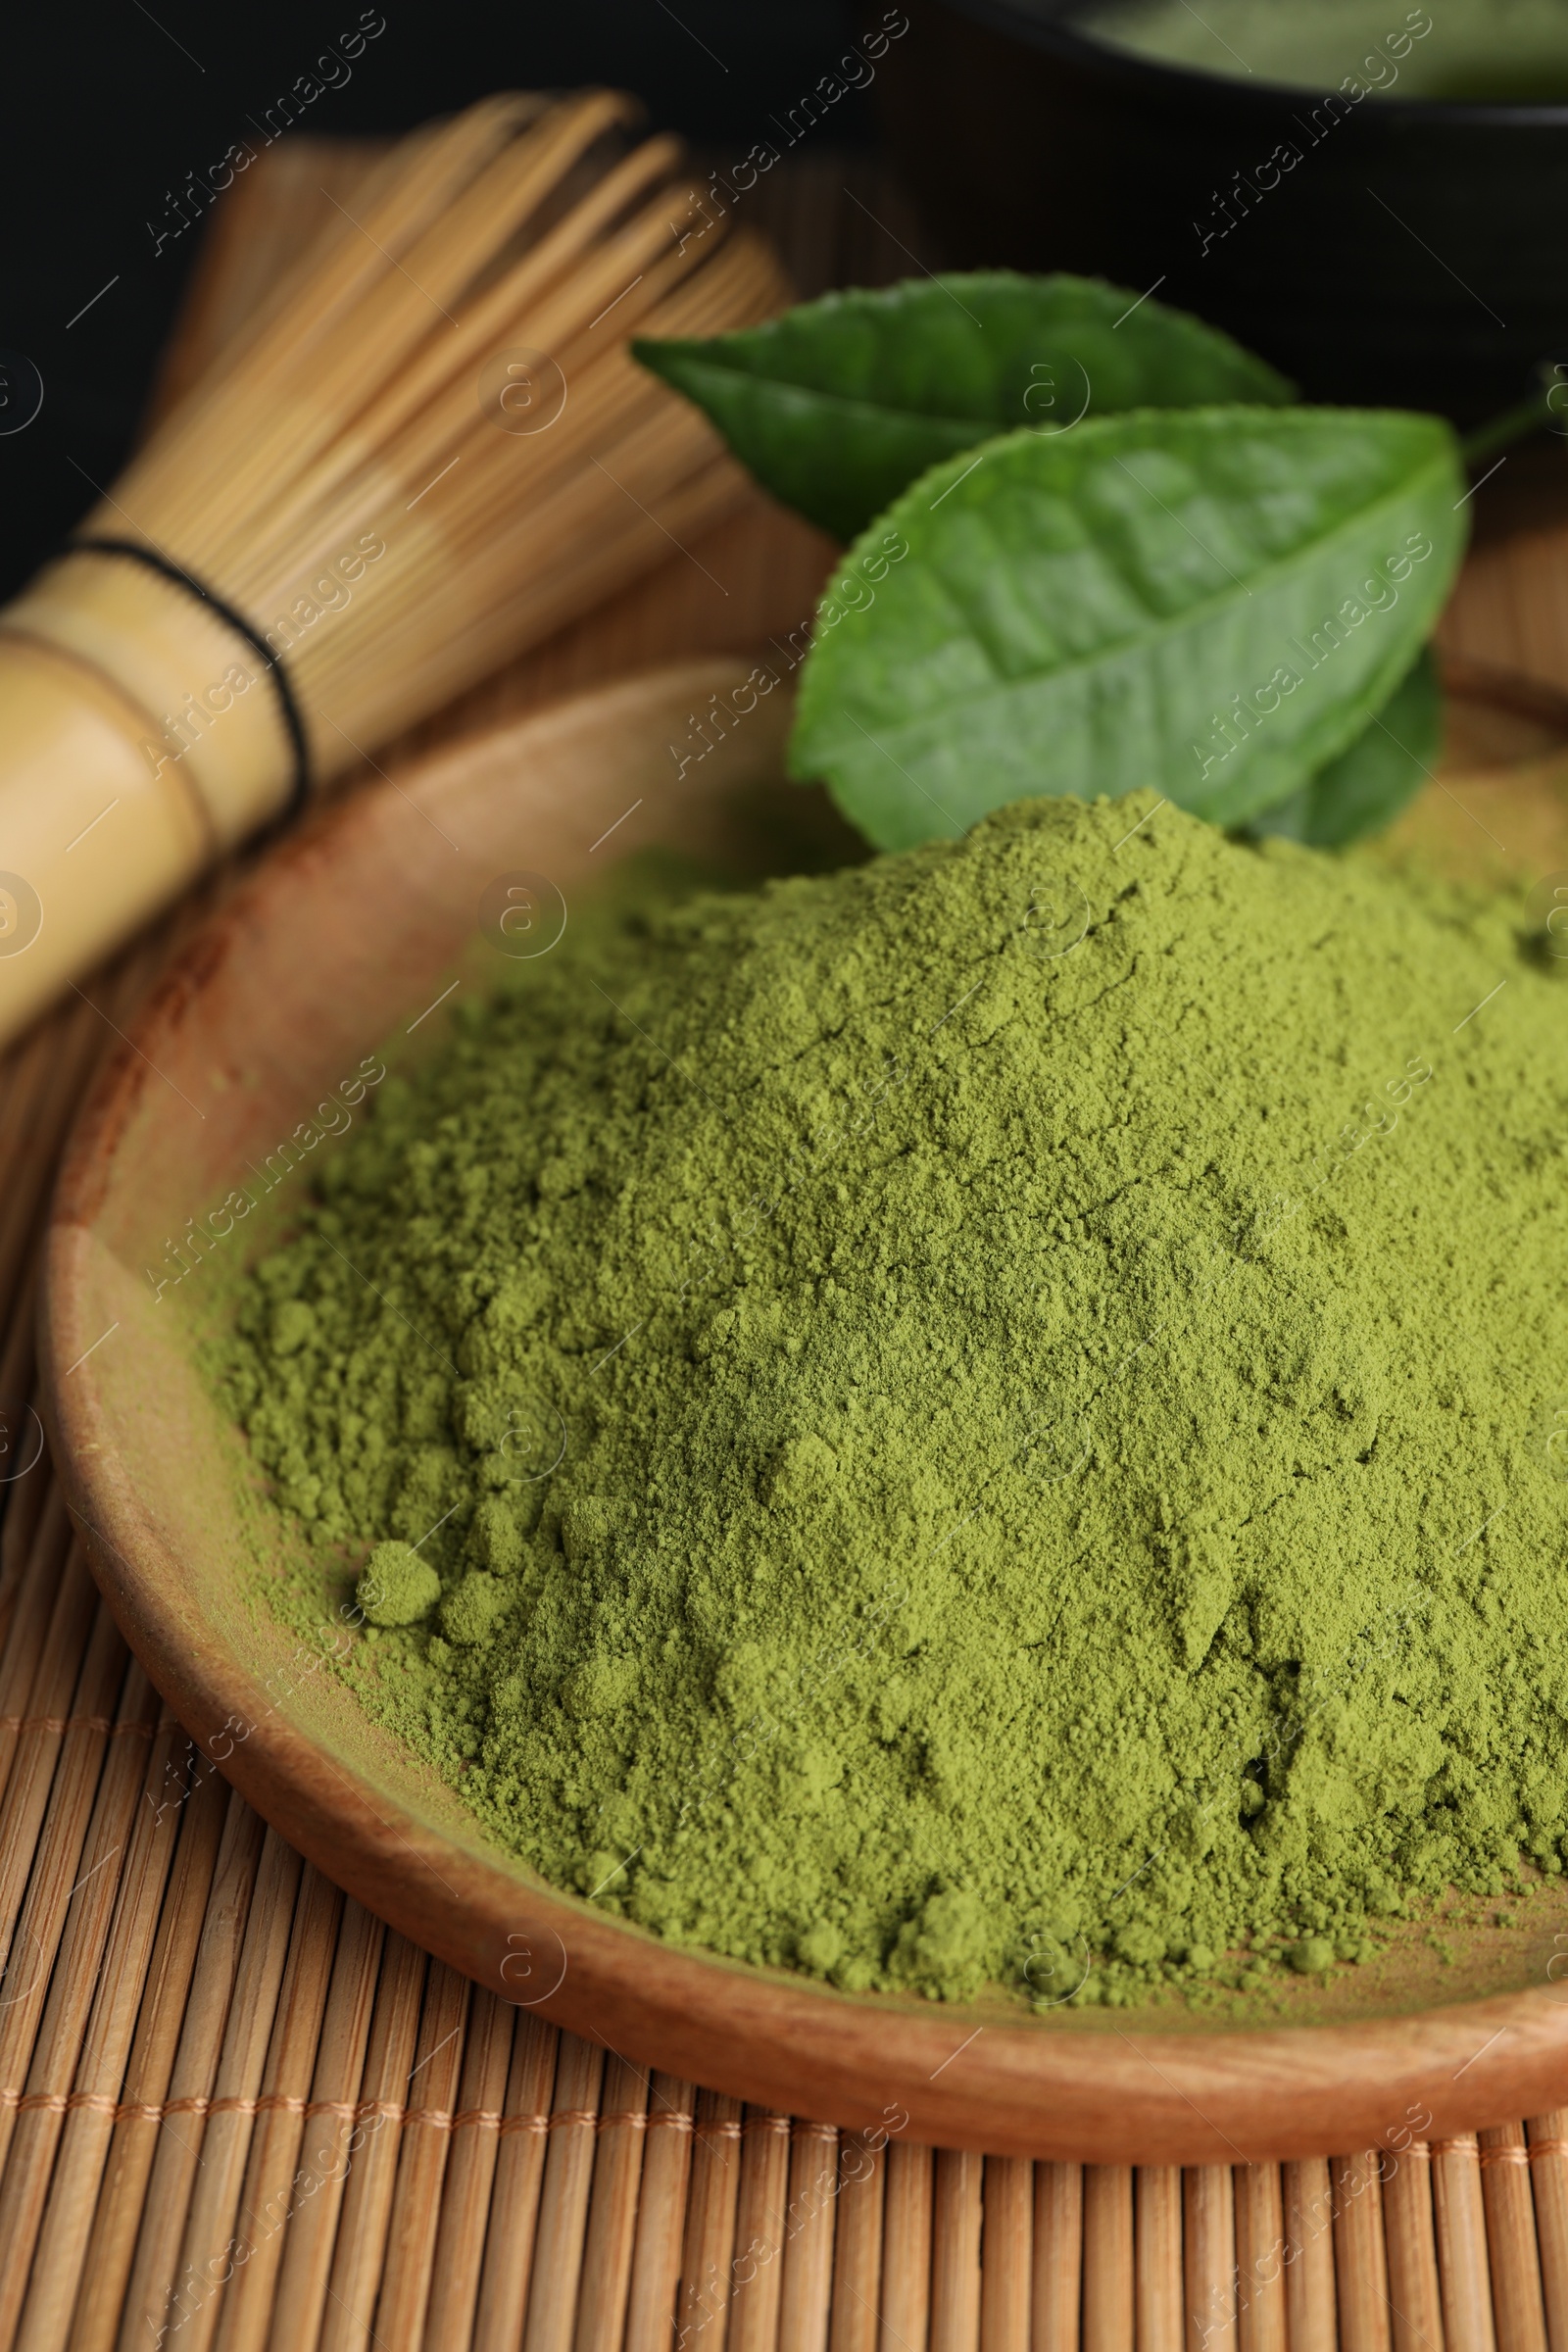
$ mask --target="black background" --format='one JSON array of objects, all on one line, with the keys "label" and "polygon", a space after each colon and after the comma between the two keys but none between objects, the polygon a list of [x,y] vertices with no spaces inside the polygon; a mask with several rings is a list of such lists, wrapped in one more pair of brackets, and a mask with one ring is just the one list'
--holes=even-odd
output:
[{"label": "black background", "polygon": [[[0,350],[27,357],[43,377],[44,407],[27,430],[0,438],[0,595],[12,594],[93,501],[121,466],[203,229],[200,220],[155,249],[155,233],[180,218],[171,201],[192,170],[204,177],[236,139],[260,149],[257,120],[361,17],[361,0],[267,0],[266,6],[197,6],[194,0],[91,0],[86,13],[59,6],[34,10],[24,34],[8,30],[0,126],[4,235]],[[793,0],[783,8],[727,0],[588,0],[573,5],[426,6],[379,0],[386,26],[349,66],[350,78],[307,106],[298,128],[319,136],[397,131],[496,89],[612,82],[644,97],[653,122],[741,154],[830,67],[869,11],[827,0]],[[869,108],[858,93],[836,110],[835,140],[855,143],[870,136]]]}]

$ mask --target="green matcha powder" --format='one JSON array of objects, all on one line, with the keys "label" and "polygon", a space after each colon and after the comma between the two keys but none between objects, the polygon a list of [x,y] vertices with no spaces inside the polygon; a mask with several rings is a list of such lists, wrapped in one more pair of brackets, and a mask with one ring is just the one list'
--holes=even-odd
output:
[{"label": "green matcha powder", "polygon": [[1365,1954],[1375,1924],[1442,1894],[1516,1887],[1523,1855],[1556,1874],[1568,1793],[1568,1617],[1561,1591],[1568,1463],[1563,998],[1502,910],[1278,844],[1250,849],[1143,795],[1091,808],[1050,801],[1004,810],[968,838],[739,897],[653,891],[573,922],[556,954],[516,967],[340,1150],[301,1229],[250,1275],[223,1373],[239,1421],[340,1597],[359,1572],[368,1624],[344,1668],[366,1706],[447,1776],[491,1834],[551,1879],[672,1940],[872,1987],[964,1998],[989,1982],[1078,2003],[1236,1977],[1249,1950],[1315,1969]]},{"label": "green matcha powder", "polygon": [[1568,97],[1568,0],[1441,0],[1441,5],[1405,7],[1402,0],[1206,0],[1197,9],[1187,0],[1112,0],[1081,16],[1078,28],[1144,59],[1243,80],[1399,101],[1558,103]]}]

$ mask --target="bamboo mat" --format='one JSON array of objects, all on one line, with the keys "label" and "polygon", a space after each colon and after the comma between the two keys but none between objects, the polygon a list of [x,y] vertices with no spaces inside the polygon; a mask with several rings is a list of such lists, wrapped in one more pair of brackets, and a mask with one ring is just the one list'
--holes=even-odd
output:
[{"label": "bamboo mat", "polygon": [[[1393,2155],[1200,2170],[1086,2168],[869,2143],[646,2072],[469,1984],[372,1919],[286,1847],[195,1753],[123,1647],[74,1546],[37,1420],[32,1339],[36,1234],[60,1144],[90,1070],[190,909],[50,1016],[0,1067],[0,2347],[312,2352],[1568,2352],[1568,2111]],[[831,551],[759,498],[748,512],[420,733],[425,741],[678,651],[744,646],[789,629],[808,608]],[[266,155],[223,204],[162,391],[172,399],[240,320],[319,212],[363,171],[363,150],[292,140]],[[919,236],[871,166],[814,154],[781,168],[758,204],[804,290],[906,274]],[[1449,651],[1568,686],[1568,558],[1534,509],[1523,531],[1481,547],[1445,626]]]}]

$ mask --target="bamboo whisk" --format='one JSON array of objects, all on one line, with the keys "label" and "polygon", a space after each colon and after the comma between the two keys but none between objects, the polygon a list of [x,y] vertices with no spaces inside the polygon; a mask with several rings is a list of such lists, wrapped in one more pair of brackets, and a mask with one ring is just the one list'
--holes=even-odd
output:
[{"label": "bamboo whisk", "polygon": [[631,100],[593,90],[560,102],[508,93],[403,140],[297,266],[243,339],[171,415],[76,533],[98,545],[63,555],[0,617],[0,1043],[228,849],[367,750],[646,569],[731,506],[744,480],[699,414],[636,368],[625,348],[630,333],[706,334],[765,318],[789,297],[765,246],[704,210],[668,138],[630,145]]}]

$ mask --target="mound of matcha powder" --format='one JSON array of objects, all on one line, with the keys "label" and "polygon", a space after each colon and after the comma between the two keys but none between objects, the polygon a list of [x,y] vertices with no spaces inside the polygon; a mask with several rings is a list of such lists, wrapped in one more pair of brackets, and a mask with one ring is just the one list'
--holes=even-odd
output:
[{"label": "mound of matcha powder", "polygon": [[440,1768],[490,1832],[553,1880],[670,1939],[869,1986],[962,1998],[992,1981],[1046,2000],[1118,2000],[1271,1954],[1312,1974],[1364,1954],[1375,1923],[1441,1894],[1515,1886],[1523,1858],[1557,1873],[1568,1793],[1568,1611],[1565,1606],[1568,998],[1520,946],[1516,914],[1277,843],[1250,849],[1139,795],[1004,809],[964,839],[740,896],[655,893],[574,920],[556,953],[508,969],[495,999],[458,1005],[451,1039],[327,1159],[303,1227],[249,1276],[223,1377],[255,1452],[345,1595],[362,1569],[365,1625],[344,1667],[367,1706]]}]

